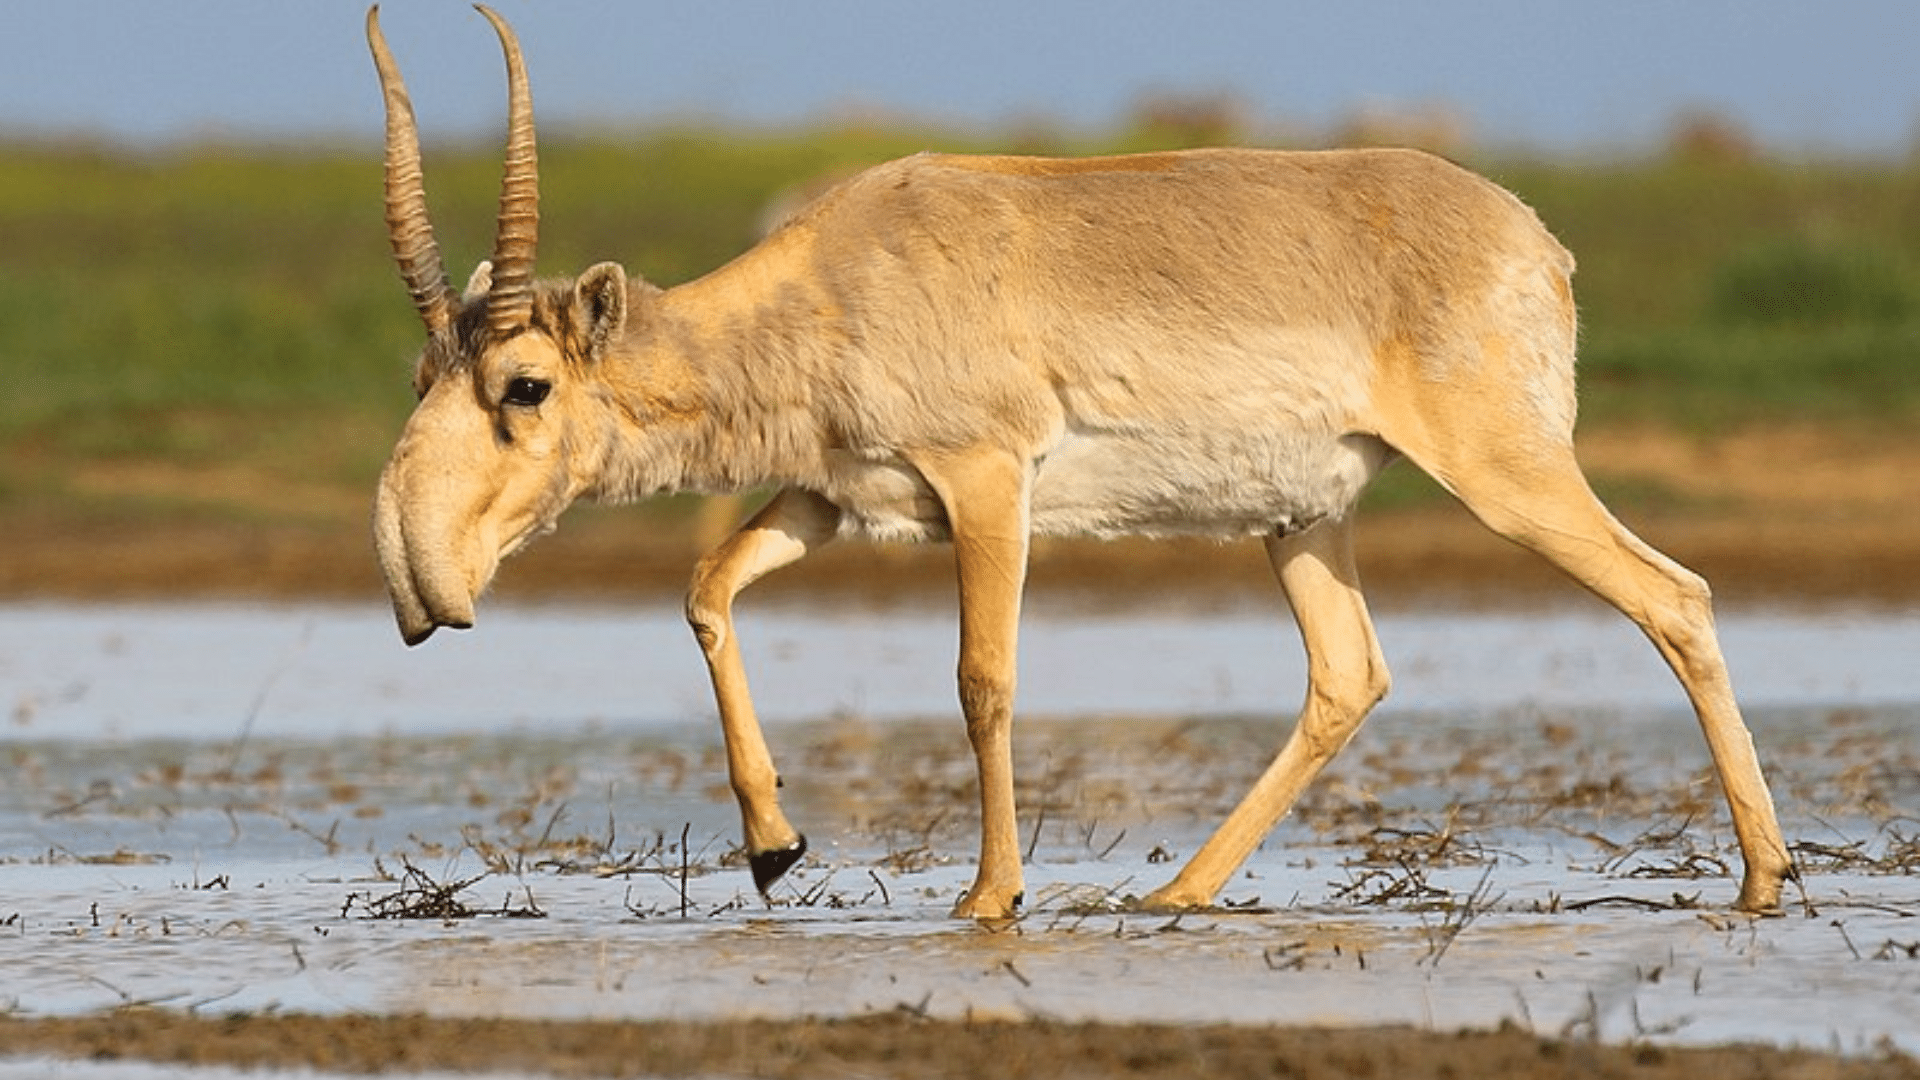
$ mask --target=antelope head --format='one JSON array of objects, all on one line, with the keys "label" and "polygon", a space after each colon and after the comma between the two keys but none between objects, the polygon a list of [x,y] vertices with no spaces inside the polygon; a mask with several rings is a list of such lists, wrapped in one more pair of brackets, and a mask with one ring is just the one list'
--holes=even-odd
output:
[{"label": "antelope head", "polygon": [[417,404],[380,479],[375,509],[375,536],[380,562],[402,635],[415,645],[440,627],[471,627],[475,601],[504,557],[551,526],[568,504],[592,486],[606,426],[593,419],[608,409],[589,374],[625,326],[627,281],[620,266],[602,263],[572,282],[533,282],[538,220],[538,181],[531,99],[521,53],[512,29],[493,10],[475,5],[494,26],[505,54],[509,88],[509,129],[497,230],[491,259],[480,264],[462,294],[451,287],[427,213],[416,122],[406,89],[377,22],[377,5],[367,15],[367,34],[386,99],[385,206],[391,249],[428,335],[414,374]]}]

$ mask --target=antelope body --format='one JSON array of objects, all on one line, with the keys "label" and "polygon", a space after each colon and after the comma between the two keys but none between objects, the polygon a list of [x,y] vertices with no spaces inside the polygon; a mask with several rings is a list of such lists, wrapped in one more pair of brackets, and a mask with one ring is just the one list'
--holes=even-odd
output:
[{"label": "antelope body", "polygon": [[408,643],[473,621],[474,602],[505,555],[552,525],[571,500],[780,485],[774,500],[697,565],[686,612],[710,668],[753,873],[763,891],[806,850],[776,801],[777,774],[753,711],[730,608],[742,587],[839,535],[952,541],[960,596],[959,696],[979,769],[983,835],[977,877],[954,912],[984,919],[1011,914],[1023,893],[1009,746],[1018,615],[1030,536],[1188,533],[1261,537],[1303,634],[1310,680],[1295,730],[1251,792],[1177,876],[1142,902],[1160,910],[1206,905],[1389,688],[1351,555],[1351,509],[1373,475],[1400,455],[1432,474],[1495,531],[1540,553],[1638,623],[1669,662],[1696,708],[1727,796],[1746,867],[1738,907],[1772,912],[1792,867],[1717,645],[1705,582],[1637,540],[1596,501],[1575,462],[1573,260],[1522,203],[1492,183],[1428,155],[1403,151],[1297,153],[1219,150],[1086,159],[922,155],[875,167],[836,187],[739,259],[699,280],[662,291],[605,262],[570,281],[532,281],[537,196],[530,103],[518,47],[507,24],[485,8],[507,52],[510,136],[498,242],[462,296],[449,287],[427,221],[411,107],[371,10],[368,31],[388,100],[387,220],[399,264],[430,334],[415,376],[420,400],[379,483],[375,539],[401,630]]}]

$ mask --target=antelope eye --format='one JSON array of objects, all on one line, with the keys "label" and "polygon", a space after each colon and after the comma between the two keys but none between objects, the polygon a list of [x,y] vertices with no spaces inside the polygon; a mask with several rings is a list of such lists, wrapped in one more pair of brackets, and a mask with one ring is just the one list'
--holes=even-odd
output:
[{"label": "antelope eye", "polygon": [[525,377],[516,377],[508,383],[503,399],[503,404],[529,407],[538,406],[548,397],[552,385],[546,381]]}]

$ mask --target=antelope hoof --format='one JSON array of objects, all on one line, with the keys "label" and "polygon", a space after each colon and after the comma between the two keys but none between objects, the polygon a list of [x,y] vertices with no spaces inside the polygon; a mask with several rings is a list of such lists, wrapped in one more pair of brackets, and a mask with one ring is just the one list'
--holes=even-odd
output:
[{"label": "antelope hoof", "polygon": [[1005,900],[997,902],[987,897],[976,898],[975,891],[970,891],[956,903],[952,913],[952,917],[982,921],[1001,921],[1015,919],[1024,901],[1024,892],[1017,892]]},{"label": "antelope hoof", "polygon": [[1743,878],[1738,898],[1734,905],[1735,910],[1752,915],[1764,917],[1781,916],[1785,913],[1781,895],[1787,881],[1800,882],[1799,868],[1789,859],[1782,858],[1783,870],[1771,871],[1749,867]]},{"label": "antelope hoof", "polygon": [[1151,914],[1177,914],[1207,909],[1211,904],[1211,896],[1197,896],[1170,883],[1134,902],[1132,906],[1135,911]]},{"label": "antelope hoof", "polygon": [[1760,917],[1784,917],[1785,910],[1780,900],[1780,890],[1777,886],[1772,888],[1744,889],[1734,905],[1734,909],[1745,914]]},{"label": "antelope hoof", "polygon": [[795,843],[787,847],[756,853],[749,856],[749,865],[756,888],[765,897],[772,886],[796,863],[807,853],[808,845],[803,834]]}]

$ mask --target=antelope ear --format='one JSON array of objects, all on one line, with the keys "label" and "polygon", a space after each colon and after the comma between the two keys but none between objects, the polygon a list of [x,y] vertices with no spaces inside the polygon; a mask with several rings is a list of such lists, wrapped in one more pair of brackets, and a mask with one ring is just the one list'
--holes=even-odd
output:
[{"label": "antelope ear", "polygon": [[616,263],[604,262],[591,267],[576,280],[573,291],[574,323],[581,338],[581,352],[588,360],[597,360],[623,333],[627,315],[627,277],[623,268]]},{"label": "antelope ear", "polygon": [[486,298],[491,288],[493,267],[491,260],[482,260],[476,266],[466,285],[462,298],[463,304]]}]

